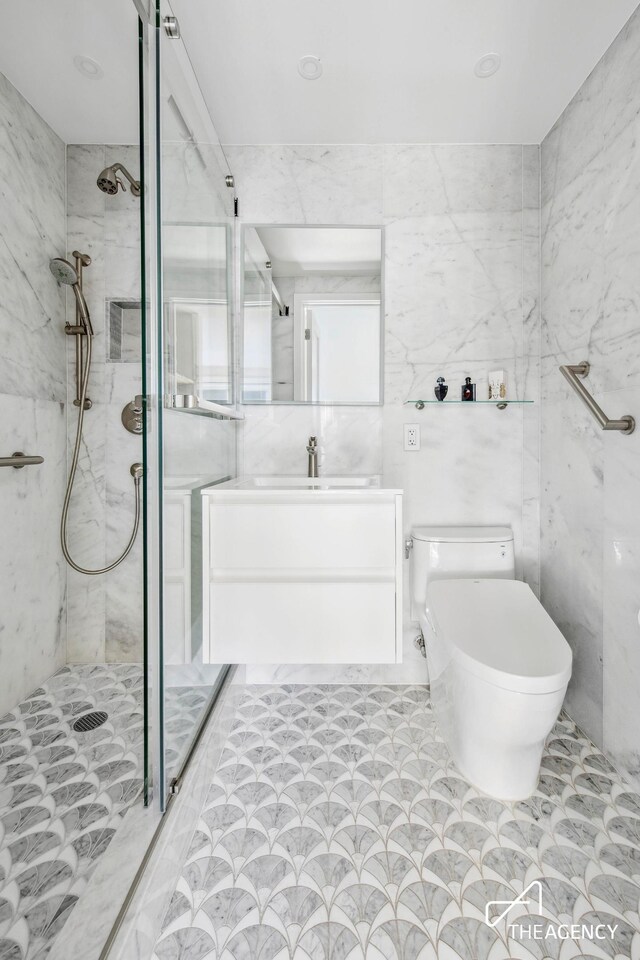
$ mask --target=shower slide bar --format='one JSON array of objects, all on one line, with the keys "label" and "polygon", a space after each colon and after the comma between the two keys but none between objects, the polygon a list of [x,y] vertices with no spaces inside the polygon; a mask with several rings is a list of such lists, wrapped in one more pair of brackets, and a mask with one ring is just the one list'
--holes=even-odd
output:
[{"label": "shower slide bar", "polygon": [[608,431],[619,431],[627,435],[633,433],[635,426],[635,419],[631,416],[624,416],[619,419],[609,419],[588,391],[579,378],[585,378],[590,373],[590,365],[587,360],[575,365],[563,365],[559,367],[561,373],[585,404],[601,428]]},{"label": "shower slide bar", "polygon": [[21,469],[26,466],[40,464],[44,462],[44,458],[41,456],[29,456],[19,451],[14,453],[9,457],[0,458],[0,467],[13,467],[16,469]]}]

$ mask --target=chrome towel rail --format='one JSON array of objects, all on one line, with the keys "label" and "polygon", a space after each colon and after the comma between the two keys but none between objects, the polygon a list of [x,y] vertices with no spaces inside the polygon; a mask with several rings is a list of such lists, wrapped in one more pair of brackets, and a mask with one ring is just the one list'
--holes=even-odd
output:
[{"label": "chrome towel rail", "polygon": [[624,416],[617,420],[608,418],[580,380],[579,378],[585,378],[590,373],[590,365],[587,360],[575,365],[563,365],[558,369],[585,404],[602,429],[610,431],[619,431],[628,435],[634,432],[635,426],[635,419],[631,416]]},{"label": "chrome towel rail", "polygon": [[41,456],[29,456],[20,451],[14,453],[9,457],[0,458],[0,467],[13,467],[16,469],[21,469],[26,466],[40,464],[44,462],[44,458]]}]

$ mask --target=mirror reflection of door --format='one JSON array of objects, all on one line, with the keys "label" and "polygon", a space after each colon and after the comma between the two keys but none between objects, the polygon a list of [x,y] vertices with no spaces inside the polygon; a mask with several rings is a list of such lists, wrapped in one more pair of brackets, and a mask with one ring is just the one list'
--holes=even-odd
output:
[{"label": "mirror reflection of door", "polygon": [[377,403],[380,395],[380,299],[355,292],[351,294],[297,294],[294,298],[296,373],[294,377],[295,389],[294,400],[318,402]]},{"label": "mirror reflection of door", "polygon": [[244,313],[242,399],[244,403],[312,403],[379,404],[382,400],[382,287],[382,228],[252,226],[244,228]]}]

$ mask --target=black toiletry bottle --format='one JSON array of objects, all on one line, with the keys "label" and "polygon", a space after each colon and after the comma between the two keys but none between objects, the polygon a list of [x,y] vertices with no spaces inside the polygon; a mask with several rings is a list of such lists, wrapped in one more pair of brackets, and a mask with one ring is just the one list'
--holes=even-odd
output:
[{"label": "black toiletry bottle", "polygon": [[464,385],[461,388],[461,397],[462,401],[475,401],[476,397],[476,384],[472,383],[470,377],[466,377]]},{"label": "black toiletry bottle", "polygon": [[444,377],[437,377],[437,383],[434,389],[434,393],[438,401],[443,401],[448,393],[448,386],[445,382]]}]

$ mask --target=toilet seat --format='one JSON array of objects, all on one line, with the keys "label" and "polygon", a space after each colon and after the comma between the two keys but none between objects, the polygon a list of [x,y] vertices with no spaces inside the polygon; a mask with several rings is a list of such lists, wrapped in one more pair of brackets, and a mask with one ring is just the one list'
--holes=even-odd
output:
[{"label": "toilet seat", "polygon": [[436,631],[449,649],[451,657],[471,673],[501,688],[519,693],[544,694],[565,688],[571,675],[572,653],[568,643],[526,583],[514,580],[488,579],[435,580],[428,586],[427,609]]}]

